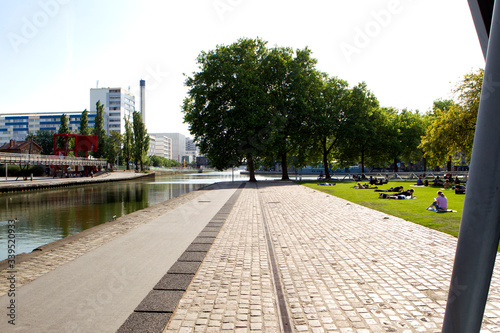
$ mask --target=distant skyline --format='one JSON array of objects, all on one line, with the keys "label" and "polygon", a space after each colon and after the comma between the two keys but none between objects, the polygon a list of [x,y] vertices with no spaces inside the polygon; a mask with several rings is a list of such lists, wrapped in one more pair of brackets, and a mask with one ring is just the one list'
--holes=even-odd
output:
[{"label": "distant skyline", "polygon": [[484,59],[466,0],[357,0],[316,0],[308,2],[292,0],[192,0],[188,1],[132,0],[117,1],[49,0],[2,1],[0,56],[2,69],[0,113],[82,111],[90,108],[90,88],[101,87],[130,87],[136,98],[136,110],[140,109],[139,80],[146,79],[146,126],[149,132],[176,132],[190,136],[181,111],[182,100],[186,97],[185,76],[197,70],[196,57],[203,51],[213,50],[217,45],[232,43],[243,37],[264,39],[270,47],[277,45],[296,48],[309,47],[318,61],[317,69],[347,81],[352,86],[364,80],[383,106],[427,112],[435,99],[452,98],[451,90],[464,74],[484,67]]}]

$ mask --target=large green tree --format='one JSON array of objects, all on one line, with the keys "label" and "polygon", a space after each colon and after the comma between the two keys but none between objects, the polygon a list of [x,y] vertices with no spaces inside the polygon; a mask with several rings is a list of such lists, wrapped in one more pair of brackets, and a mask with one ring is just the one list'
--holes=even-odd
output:
[{"label": "large green tree", "polygon": [[333,160],[339,141],[345,137],[346,129],[345,125],[353,122],[350,118],[352,116],[347,105],[349,95],[348,82],[335,77],[327,77],[326,74],[322,76],[322,84],[321,88],[311,95],[310,105],[312,110],[311,114],[312,120],[309,127],[311,131],[312,149],[302,149],[303,151],[312,155],[309,159],[310,161],[321,162],[324,168],[324,174],[327,180],[330,178],[330,165]]},{"label": "large green tree", "polygon": [[133,154],[136,164],[136,170],[140,164],[140,170],[144,172],[144,163],[148,157],[147,154],[149,147],[149,143],[150,139],[148,135],[147,136],[147,131],[142,119],[141,113],[137,111],[133,111],[133,125],[134,139]]},{"label": "large green tree", "polygon": [[339,160],[343,163],[350,163],[359,162],[361,165],[361,172],[365,172],[364,168],[367,160],[371,157],[377,159],[379,155],[380,141],[383,140],[383,136],[376,132],[380,129],[384,122],[384,118],[379,106],[378,101],[372,92],[368,90],[366,83],[362,82],[351,89],[347,103],[347,112],[351,115],[345,125],[344,139],[339,146],[339,153],[338,151]]},{"label": "large green tree", "polygon": [[200,148],[201,152],[207,156],[214,167],[221,170],[240,165],[246,161],[250,175],[250,181],[256,181],[254,170],[254,159],[267,151],[269,133],[266,129],[272,125],[268,108],[266,88],[262,81],[262,60],[268,52],[265,42],[259,39],[241,39],[228,46],[217,46],[215,50],[201,53],[197,59],[199,70],[186,80],[186,86],[190,89],[183,105],[184,119]]},{"label": "large green tree", "polygon": [[433,165],[439,165],[446,162],[448,170],[451,170],[452,158],[463,158],[470,160],[472,149],[482,85],[484,74],[484,70],[480,69],[474,72],[467,73],[457,84],[454,90],[456,97],[456,101],[436,101],[434,105],[432,122],[426,131],[421,143],[420,148],[425,151],[425,156]]},{"label": "large green tree", "polygon": [[282,180],[288,180],[288,160],[291,154],[299,156],[300,150],[306,149],[306,144],[311,136],[312,114],[312,96],[322,88],[321,74],[315,68],[317,61],[311,57],[311,52],[308,48],[301,50],[299,49],[295,51],[290,48],[276,47],[268,51],[263,60],[262,77],[266,87],[268,96],[266,100],[268,104],[267,108],[271,113],[271,133],[272,143],[269,147],[267,154],[271,153],[275,157],[281,162],[282,172]]},{"label": "large green tree", "polygon": [[80,122],[80,126],[79,133],[82,135],[88,135],[90,134],[90,130],[88,124],[88,112],[86,108],[82,113],[81,115]]},{"label": "large green tree", "polygon": [[123,159],[126,164],[126,169],[129,170],[130,168],[130,162],[133,158],[134,136],[132,126],[128,117],[124,117],[125,127],[125,132],[123,136],[122,153]]},{"label": "large green tree", "polygon": [[119,163],[119,161],[121,153],[122,135],[117,131],[111,131],[110,135],[107,140],[106,153],[105,158],[106,156],[107,161],[112,165]]},{"label": "large green tree", "polygon": [[100,158],[105,157],[106,147],[106,141],[107,137],[105,128],[104,127],[104,106],[99,100],[96,104],[96,110],[95,124],[92,130],[92,134],[98,136],[98,150],[94,152],[93,157]]},{"label": "large green tree", "polygon": [[383,150],[379,153],[384,156],[393,163],[393,167],[394,171],[398,172],[398,162],[402,161],[409,165],[413,161],[419,160],[423,157],[418,147],[425,132],[424,121],[422,117],[419,113],[404,109],[401,111],[391,108],[383,108],[382,110],[387,118],[386,125],[386,134],[382,135],[385,140],[379,144]]},{"label": "large green tree", "polygon": [[46,155],[52,155],[53,153],[53,139],[54,137],[52,132],[43,130],[40,130],[35,133],[29,133],[26,137],[26,141],[30,141],[30,140],[36,143],[41,147],[42,147],[42,151],[41,154]]},{"label": "large green tree", "polygon": [[[58,132],[58,134],[67,134],[70,132],[69,127],[69,120],[66,114],[62,114],[61,118],[60,119],[60,126]],[[59,137],[57,140],[57,144],[58,148],[63,148],[66,152],[65,156],[66,155],[68,150],[70,147],[65,147],[66,141],[69,146],[70,143],[68,139],[68,141],[65,140],[65,138]]]}]

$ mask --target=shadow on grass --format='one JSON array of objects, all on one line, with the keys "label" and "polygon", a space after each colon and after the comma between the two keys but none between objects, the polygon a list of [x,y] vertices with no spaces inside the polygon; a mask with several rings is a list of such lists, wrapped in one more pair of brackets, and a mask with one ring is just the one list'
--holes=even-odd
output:
[{"label": "shadow on grass", "polygon": [[451,191],[444,191],[448,201],[448,208],[458,211],[455,213],[437,213],[425,210],[434,200],[437,195],[437,191],[442,189],[435,187],[410,187],[411,183],[403,182],[391,182],[388,184],[378,186],[379,191],[391,188],[389,187],[403,186],[405,190],[412,188],[415,190],[416,199],[406,200],[379,199],[379,193],[369,189],[353,189],[354,182],[337,182],[335,186],[319,186],[317,181],[303,181],[298,183],[316,190],[321,191],[369,208],[383,212],[429,228],[443,232],[457,237],[459,229],[464,200],[464,195],[458,195]]}]

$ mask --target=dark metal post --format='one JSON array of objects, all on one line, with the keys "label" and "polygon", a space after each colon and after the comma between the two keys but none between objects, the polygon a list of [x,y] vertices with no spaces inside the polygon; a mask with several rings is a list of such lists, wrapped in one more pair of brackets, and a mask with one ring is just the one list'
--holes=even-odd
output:
[{"label": "dark metal post", "polygon": [[454,266],[450,286],[447,305],[442,333],[471,333],[480,331],[483,316],[498,248],[500,235],[500,80],[500,6],[497,2],[493,11],[493,18],[490,33],[482,91],[474,141],[471,164]]}]

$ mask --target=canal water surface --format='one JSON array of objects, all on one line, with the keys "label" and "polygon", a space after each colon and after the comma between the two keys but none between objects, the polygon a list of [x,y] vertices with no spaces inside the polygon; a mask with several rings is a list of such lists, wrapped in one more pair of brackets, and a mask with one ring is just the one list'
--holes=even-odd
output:
[{"label": "canal water surface", "polygon": [[105,222],[112,220],[113,216],[120,217],[181,195],[219,181],[247,180],[248,176],[230,172],[214,172],[197,174],[166,176],[156,176],[154,180],[148,179],[141,179],[90,185],[83,185],[65,188],[0,194],[0,260],[6,259],[8,255],[8,220],[17,218],[15,230],[15,237],[16,253],[29,252],[38,247]]}]

